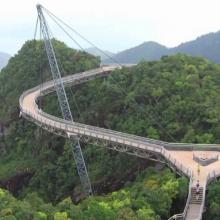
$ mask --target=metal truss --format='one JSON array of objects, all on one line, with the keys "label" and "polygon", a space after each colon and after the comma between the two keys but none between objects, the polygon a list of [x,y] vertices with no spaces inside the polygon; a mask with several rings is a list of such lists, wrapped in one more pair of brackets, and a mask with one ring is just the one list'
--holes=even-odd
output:
[{"label": "metal truss", "polygon": [[[102,147],[105,147],[109,149],[124,153],[135,156],[153,161],[154,161],[165,164],[176,173],[181,176],[185,176],[185,173],[180,170],[182,169],[178,169],[170,160],[166,158],[159,152],[155,152],[139,148],[136,148],[132,146],[127,145],[109,141],[109,140],[98,139],[90,136],[82,135],[80,138],[80,141]],[[44,129],[54,134],[75,140],[77,138],[79,138],[76,134],[67,134],[64,130],[60,129],[57,129],[51,126],[44,124],[40,123],[40,122],[35,120],[29,116],[24,114],[23,113],[23,117],[27,118],[28,120],[33,122],[43,129]]]},{"label": "metal truss", "polygon": [[[69,104],[61,76],[58,64],[52,43],[48,26],[46,20],[42,11],[42,6],[38,4],[37,6],[38,16],[40,23],[40,27],[43,37],[46,51],[51,71],[53,77],[54,85],[58,98],[59,103],[63,117],[65,120],[72,121],[73,123],[73,119]],[[90,181],[85,163],[78,138],[72,141],[71,146],[72,144],[74,158],[77,166],[78,173],[80,177],[81,183],[83,187],[84,192],[87,196],[92,194],[92,190]]]},{"label": "metal truss", "polygon": [[165,161],[162,156],[158,153],[138,148],[134,148],[133,146],[129,146],[124,144],[120,144],[115,142],[107,141],[102,139],[98,139],[87,136],[81,136],[80,140],[85,143],[90,143],[99,146],[105,147],[110,149],[116,151],[124,153],[135,156],[146,159],[159,162],[161,163],[165,163]]}]

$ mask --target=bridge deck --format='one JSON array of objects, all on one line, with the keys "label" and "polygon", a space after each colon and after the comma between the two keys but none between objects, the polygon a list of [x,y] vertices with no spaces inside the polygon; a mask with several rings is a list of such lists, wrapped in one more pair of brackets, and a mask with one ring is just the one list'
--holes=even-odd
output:
[{"label": "bridge deck", "polygon": [[185,220],[197,220],[199,219],[198,214],[199,212],[200,214],[200,211],[201,205],[195,204],[191,204],[188,209],[187,214]]},{"label": "bridge deck", "polygon": [[[220,162],[219,160],[207,166],[200,166],[200,171],[198,174],[198,163],[193,160],[193,151],[170,151],[170,154],[175,158],[180,161],[187,166],[193,173],[193,183],[192,187],[195,187],[196,185],[197,180],[199,180],[200,184],[200,188],[201,187],[205,188],[208,180],[208,175],[214,171],[215,169],[220,170]],[[185,220],[195,220],[200,219],[200,210],[203,210],[204,203],[200,204],[189,204],[189,206]],[[214,152],[207,151],[202,151],[198,153],[204,154],[208,156]],[[218,152],[215,153],[218,154]]]},{"label": "bridge deck", "polygon": [[[134,151],[138,150],[156,153],[165,159],[171,165],[189,177],[193,174],[194,179],[193,184],[194,186],[197,179],[200,181],[200,185],[205,188],[208,180],[220,174],[220,160],[204,167],[200,166],[200,174],[197,173],[197,163],[193,159],[193,152],[189,151],[167,150],[166,147],[169,143],[136,136],[101,128],[68,121],[49,115],[40,110],[36,104],[36,100],[40,95],[40,87],[36,87],[24,93],[19,100],[21,112],[23,116],[33,121],[37,124],[45,128],[50,127],[52,132],[59,131],[67,137],[77,135],[86,136],[110,142],[131,147]],[[63,78],[64,84],[75,84],[87,81],[95,78],[100,75],[106,76],[108,72],[116,69],[107,67],[99,69]],[[204,203],[200,204],[202,205],[189,204],[186,220],[200,219],[201,210],[203,209]],[[54,91],[54,86],[53,82],[46,82],[41,89],[44,94]],[[208,154],[211,152],[203,152],[204,153]],[[172,143],[170,146],[174,146]]]}]

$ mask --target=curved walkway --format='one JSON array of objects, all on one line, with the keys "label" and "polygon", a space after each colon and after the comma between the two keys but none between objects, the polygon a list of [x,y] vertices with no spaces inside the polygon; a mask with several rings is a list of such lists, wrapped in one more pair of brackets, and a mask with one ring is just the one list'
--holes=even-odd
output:
[{"label": "curved walkway", "polygon": [[[201,219],[204,206],[205,194],[206,185],[214,178],[220,175],[220,160],[207,166],[202,167],[199,176],[197,172],[197,163],[193,159],[193,154],[192,147],[203,147],[204,150],[212,148],[220,151],[220,145],[202,145],[170,143],[128,134],[111,130],[64,120],[48,114],[39,109],[38,105],[36,104],[38,99],[41,95],[45,95],[54,91],[55,89],[53,81],[49,81],[40,86],[38,86],[23,93],[19,100],[21,115],[37,124],[37,125],[54,133],[67,137],[78,136],[90,138],[107,142],[114,146],[121,146],[121,148],[115,147],[113,149],[137,155],[138,156],[147,157],[149,152],[154,155],[158,155],[162,158],[174,169],[188,177],[193,178],[192,187],[195,185],[195,181],[199,178],[201,187],[203,187],[203,195],[201,204],[191,204],[190,201],[191,193],[189,193],[184,215],[182,213],[182,218],[177,219],[186,219],[190,220],[197,219]],[[62,78],[63,82],[65,86],[78,84],[100,77],[108,76],[111,72],[120,67],[113,66],[96,69],[76,74]],[[208,155],[211,151],[202,151]],[[182,149],[190,149],[184,151]],[[173,216],[171,219],[175,219]]]}]

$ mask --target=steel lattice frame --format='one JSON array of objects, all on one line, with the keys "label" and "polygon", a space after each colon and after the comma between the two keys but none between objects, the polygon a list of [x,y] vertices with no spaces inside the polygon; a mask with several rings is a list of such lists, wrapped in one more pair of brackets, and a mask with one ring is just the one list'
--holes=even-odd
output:
[{"label": "steel lattice frame", "polygon": [[[48,27],[46,20],[42,11],[42,6],[38,4],[37,7],[38,15],[40,23],[40,27],[43,37],[46,51],[50,66],[52,75],[53,76],[54,84],[58,98],[63,118],[69,121],[73,121],[73,119],[69,104],[63,83],[61,79],[61,76],[59,68],[56,57],[51,40],[51,39]],[[87,196],[92,194],[92,189],[90,181],[85,163],[83,155],[81,149],[80,145],[79,138],[76,136],[71,142],[73,149],[74,158],[76,163],[78,172],[84,192]]]}]

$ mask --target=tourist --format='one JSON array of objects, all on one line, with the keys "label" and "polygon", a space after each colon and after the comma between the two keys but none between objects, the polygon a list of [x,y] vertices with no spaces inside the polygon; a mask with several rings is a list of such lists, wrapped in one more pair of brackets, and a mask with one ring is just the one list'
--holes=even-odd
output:
[{"label": "tourist", "polygon": [[197,170],[198,176],[200,173],[200,165],[198,163]]},{"label": "tourist", "polygon": [[200,199],[199,198],[199,194],[200,192],[199,191],[199,187],[196,187],[196,200]]}]

